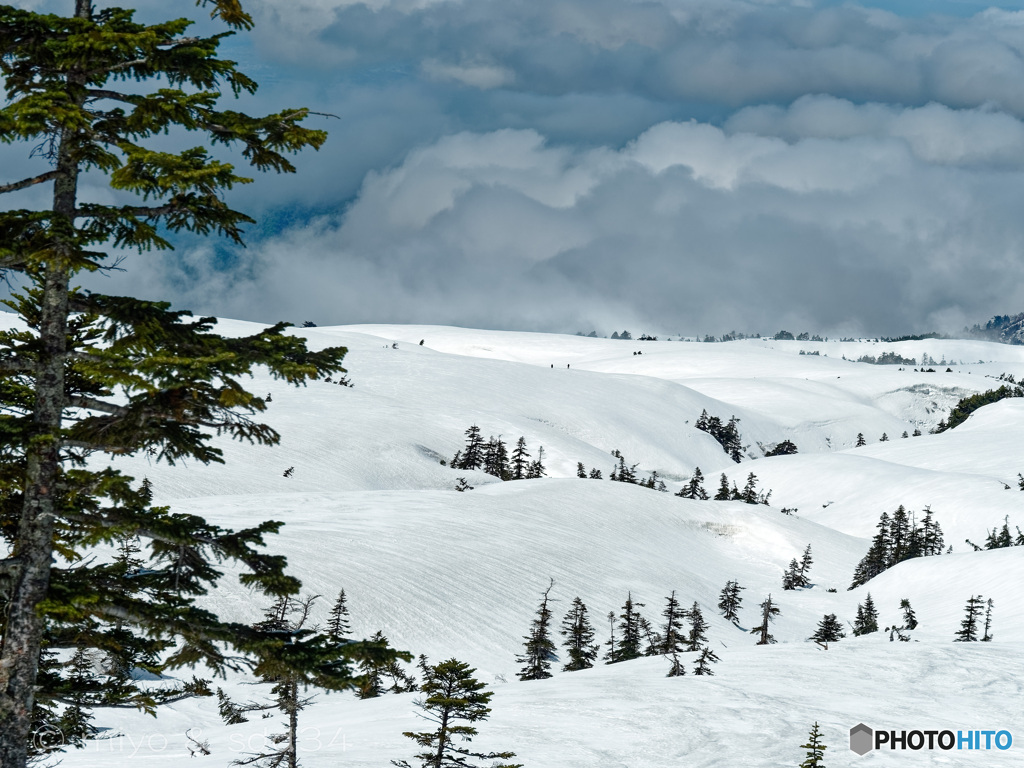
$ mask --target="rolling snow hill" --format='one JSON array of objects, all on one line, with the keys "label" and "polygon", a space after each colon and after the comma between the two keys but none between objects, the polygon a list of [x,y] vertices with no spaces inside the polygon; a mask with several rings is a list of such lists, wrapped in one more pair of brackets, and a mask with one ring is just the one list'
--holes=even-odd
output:
[{"label": "rolling snow hill", "polygon": [[[954,431],[927,433],[963,395],[998,387],[998,374],[1024,374],[1024,348],[977,341],[934,340],[894,343],[749,340],[728,343],[644,342],[419,326],[354,326],[298,329],[315,346],[345,345],[352,388],[322,381],[297,390],[258,377],[254,386],[273,395],[267,419],[283,436],[275,449],[223,443],[226,465],[164,467],[136,457],[115,462],[130,475],[151,479],[159,502],[235,527],[270,518],[287,523],[269,546],[286,555],[308,594],[317,594],[321,622],[340,588],[345,587],[357,635],[382,630],[395,646],[438,660],[454,656],[473,665],[496,693],[475,748],[514,750],[527,768],[798,765],[810,724],[822,724],[828,765],[1024,766],[1024,611],[1018,595],[1024,580],[1024,547],[975,552],[963,540],[984,541],[987,530],[1004,522],[1024,527],[1024,497],[1016,473],[1024,471],[1024,400],[1005,401],[983,408]],[[719,661],[713,677],[666,678],[667,661],[651,657],[526,683],[516,680],[516,656],[548,579],[558,621],[576,595],[588,605],[600,641],[607,639],[607,617],[631,594],[654,625],[673,589],[684,606],[701,605]],[[61,756],[65,767],[227,765],[279,728],[274,719],[224,726],[213,699],[192,699],[165,706],[156,720],[132,711],[107,709],[95,713],[104,736]],[[350,693],[321,694],[302,716],[300,759],[307,768],[382,766],[417,751],[401,732],[420,728],[412,693],[359,701]],[[867,550],[879,515],[901,504],[918,514],[930,505],[954,553],[905,561],[853,591],[847,590],[855,566]],[[877,728],[1008,729],[1019,740],[1006,752],[876,752],[862,758],[847,749],[848,728],[862,721]],[[532,454],[543,444],[548,478],[504,483],[481,472],[446,467],[471,423],[511,444],[522,434]],[[699,465],[713,494],[723,472],[741,488],[752,471],[772,506],[688,500],[633,485],[575,477],[578,462],[609,475],[618,449],[643,479],[654,470],[675,492]],[[900,621],[899,600],[909,597],[921,624],[910,643],[890,642],[886,631],[833,643],[827,651],[806,640],[824,614],[835,613],[846,627],[870,591],[884,628]],[[967,598],[978,593],[994,600],[993,643],[952,643]],[[713,438],[693,426],[703,410],[724,420],[737,415],[746,455],[737,466]],[[266,606],[228,578],[209,603],[234,619],[254,620]],[[770,592],[781,609],[773,646],[755,646],[756,607]],[[814,558],[809,589],[782,591],[782,571],[810,543]],[[850,361],[883,352],[948,361],[933,372]],[[739,628],[716,611],[719,590],[733,578],[745,588]],[[267,687],[239,675],[217,683],[238,701],[266,697]],[[210,741],[210,756],[190,759],[184,734],[187,729]],[[797,455],[763,458],[763,451],[787,438],[799,446]],[[253,324],[223,320],[225,332],[247,333]],[[460,476],[475,490],[454,492]],[[869,445],[853,447],[860,432]]]}]

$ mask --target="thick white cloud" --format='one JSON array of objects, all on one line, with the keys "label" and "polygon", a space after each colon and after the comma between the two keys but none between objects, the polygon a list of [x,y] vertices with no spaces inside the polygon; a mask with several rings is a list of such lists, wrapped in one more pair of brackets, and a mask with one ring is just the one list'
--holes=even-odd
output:
[{"label": "thick white cloud", "polygon": [[[1022,124],[1004,113],[936,107],[901,109],[818,98],[801,100],[786,110],[762,108],[740,112],[723,128],[695,122],[659,123],[622,148],[572,149],[547,145],[535,131],[502,130],[485,134],[460,133],[413,152],[397,167],[368,175],[358,197],[343,215],[326,216],[257,245],[242,268],[218,273],[196,252],[185,261],[193,285],[185,302],[237,316],[269,319],[267,312],[319,323],[384,320],[608,331],[627,326],[661,332],[773,331],[782,326],[814,330],[917,331],[1012,310],[1024,304],[1024,222],[1017,202],[1024,198],[1024,171],[1001,160],[1021,141]],[[126,278],[184,285],[173,262],[133,259]]]}]

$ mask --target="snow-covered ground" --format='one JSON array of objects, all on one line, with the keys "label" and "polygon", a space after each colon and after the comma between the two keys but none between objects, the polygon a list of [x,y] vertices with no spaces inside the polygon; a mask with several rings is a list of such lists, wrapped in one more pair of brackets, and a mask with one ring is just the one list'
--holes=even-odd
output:
[{"label": "snow-covered ground", "polygon": [[[317,346],[344,344],[353,388],[317,381],[299,390],[259,378],[253,385],[274,395],[267,420],[282,433],[282,445],[270,449],[225,443],[225,466],[156,466],[141,458],[117,461],[130,475],[150,477],[160,502],[234,527],[269,518],[287,523],[271,548],[286,555],[308,594],[317,594],[321,622],[341,587],[347,594],[355,632],[365,636],[382,629],[394,645],[437,661],[454,656],[473,665],[496,693],[475,748],[515,750],[527,768],[798,765],[811,723],[823,726],[827,765],[1024,766],[1024,547],[975,553],[963,540],[984,541],[986,530],[1008,521],[1024,528],[1024,494],[1017,489],[1017,472],[1024,472],[1024,400],[1005,401],[984,408],[951,432],[927,433],[962,396],[997,387],[1000,373],[1024,374],[1024,348],[953,339],[886,343],[749,340],[728,343],[642,342],[420,326],[352,326],[295,330]],[[713,677],[668,678],[665,659],[647,658],[532,682],[516,681],[516,656],[548,579],[558,621],[577,595],[588,605],[601,642],[607,638],[607,615],[631,594],[655,626],[669,592],[702,606],[718,662]],[[65,767],[226,765],[278,727],[273,719],[224,727],[212,698],[167,705],[156,720],[129,710],[98,710],[95,722],[106,736],[61,756]],[[411,694],[359,701],[350,693],[321,694],[302,716],[301,763],[309,768],[383,766],[417,751],[401,732],[421,727]],[[902,504],[918,516],[929,505],[955,553],[904,562],[856,590],[847,591],[854,567],[866,551],[879,516]],[[847,748],[848,729],[859,722],[886,729],[1009,729],[1016,741],[1008,751],[875,752],[860,758]],[[523,435],[532,454],[543,444],[549,478],[508,483],[441,465],[462,446],[464,429],[473,424],[511,445]],[[692,501],[634,486],[575,477],[577,461],[609,475],[617,448],[644,478],[654,469],[675,492],[698,465],[712,494],[723,471],[741,488],[752,471],[772,506]],[[909,597],[921,624],[910,643],[889,642],[888,632],[844,640],[825,650],[806,640],[824,614],[834,613],[847,625],[870,591],[885,627],[900,621],[899,600]],[[993,643],[952,643],[969,595],[994,599]],[[738,466],[694,423],[704,409],[724,420],[737,415],[746,455]],[[265,606],[228,578],[210,603],[232,619],[253,620]],[[780,644],[761,648],[750,633],[760,601],[771,592],[782,611],[772,630]],[[934,372],[850,362],[886,351],[947,361]],[[782,571],[810,543],[814,555],[810,590],[782,591]],[[746,587],[739,629],[717,614],[718,593],[729,579]],[[238,701],[266,696],[265,687],[236,676],[217,683]],[[209,739],[212,755],[190,759],[184,732]],[[763,459],[764,450],[787,438],[798,444],[798,455]],[[252,324],[224,321],[226,332],[247,333]],[[454,492],[459,476],[476,489]],[[858,432],[869,444],[854,448]]]}]

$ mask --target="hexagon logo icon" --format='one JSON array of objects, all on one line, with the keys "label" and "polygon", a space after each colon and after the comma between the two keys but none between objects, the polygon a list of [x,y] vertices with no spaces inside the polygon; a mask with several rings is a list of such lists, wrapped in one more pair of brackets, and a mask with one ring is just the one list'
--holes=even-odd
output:
[{"label": "hexagon logo icon", "polygon": [[850,729],[850,749],[858,755],[863,755],[873,749],[873,732],[871,728],[862,722]]}]

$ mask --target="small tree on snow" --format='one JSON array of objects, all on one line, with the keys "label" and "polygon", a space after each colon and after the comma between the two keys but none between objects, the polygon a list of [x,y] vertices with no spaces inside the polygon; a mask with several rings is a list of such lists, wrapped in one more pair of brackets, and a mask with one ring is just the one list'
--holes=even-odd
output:
[{"label": "small tree on snow", "polygon": [[780,609],[773,603],[770,593],[765,600],[760,605],[762,617],[762,621],[760,625],[751,629],[750,634],[758,635],[758,645],[774,644],[776,641],[769,631],[770,624],[776,616],[780,614]]},{"label": "small tree on snow", "polygon": [[697,661],[697,664],[694,669],[694,675],[703,676],[711,676],[714,674],[711,665],[718,662],[720,658],[706,645],[700,649],[700,654]]},{"label": "small tree on snow", "polygon": [[565,646],[569,657],[567,662],[563,667],[563,671],[576,671],[593,667],[594,662],[598,653],[598,648],[594,643],[594,631],[587,614],[587,607],[578,596],[574,600],[562,623],[561,633],[565,639]]},{"label": "small tree on snow", "polygon": [[[415,756],[421,768],[475,768],[476,764],[469,762],[470,758],[504,761],[515,756],[513,752],[475,753],[458,744],[470,741],[478,733],[475,727],[466,723],[475,723],[487,718],[492,710],[487,706],[493,694],[484,690],[486,686],[474,678],[475,669],[453,658],[432,667],[421,659],[421,669],[424,674],[422,688],[425,698],[415,703],[422,710],[424,718],[436,724],[438,729],[428,732],[404,732],[405,736],[415,741],[424,751]],[[491,762],[489,768],[522,768],[521,764]],[[400,768],[413,768],[406,760],[391,762]]]},{"label": "small tree on snow", "polygon": [[990,632],[991,626],[991,620],[993,605],[993,601],[990,597],[987,601],[985,614],[983,639],[981,640],[986,642],[992,640],[992,636]]},{"label": "small tree on snow", "polygon": [[823,751],[828,748],[821,741],[821,734],[818,723],[815,722],[810,732],[807,744],[800,745],[801,749],[807,750],[806,759],[800,764],[799,768],[826,768],[823,762]]},{"label": "small tree on snow", "polygon": [[960,630],[955,633],[955,642],[971,642],[978,641],[977,632],[977,624],[981,613],[983,602],[983,596],[977,595],[969,598],[965,607],[965,616],[962,621]]},{"label": "small tree on snow", "polygon": [[818,643],[823,644],[837,641],[845,637],[841,624],[834,613],[824,616],[818,625],[815,632],[810,639]]},{"label": "small tree on snow", "polygon": [[728,581],[720,594],[720,599],[718,604],[718,608],[726,619],[738,625],[738,611],[742,602],[740,591],[746,588],[739,586],[737,581]]},{"label": "small tree on snow", "polygon": [[917,628],[918,624],[915,613],[908,598],[903,598],[900,603],[900,607],[903,612],[904,628],[908,630],[913,630]]},{"label": "small tree on snow", "polygon": [[860,636],[878,631],[878,611],[869,592],[864,603],[858,605],[857,612],[853,627],[853,632],[854,636]]},{"label": "small tree on snow", "polygon": [[549,606],[549,594],[554,585],[553,578],[544,593],[528,635],[524,637],[524,652],[516,661],[523,665],[519,674],[519,680],[536,680],[549,678],[553,675],[550,670],[551,662],[557,660],[556,647],[551,637],[551,612]]},{"label": "small tree on snow", "polygon": [[342,588],[336,601],[329,615],[327,627],[329,637],[333,642],[337,642],[347,639],[351,632],[349,621],[349,611],[347,605],[347,599],[344,588]]},{"label": "small tree on snow", "polygon": [[708,625],[704,619],[699,604],[695,601],[691,608],[687,613],[690,624],[690,629],[687,637],[688,647],[688,651],[696,651],[701,643],[704,643],[707,639],[706,633]]}]

